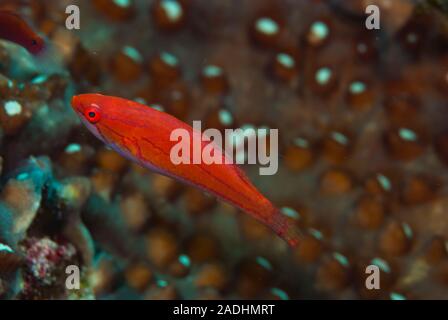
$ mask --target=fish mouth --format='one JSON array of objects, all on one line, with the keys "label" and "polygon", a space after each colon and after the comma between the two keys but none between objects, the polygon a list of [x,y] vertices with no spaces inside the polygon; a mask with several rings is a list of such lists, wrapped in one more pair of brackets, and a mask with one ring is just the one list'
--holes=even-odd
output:
[{"label": "fish mouth", "polygon": [[81,117],[84,113],[84,106],[81,101],[81,98],[78,96],[73,96],[72,98],[72,102],[71,102],[73,110],[75,110]]},{"label": "fish mouth", "polygon": [[71,104],[72,108],[77,112],[82,114],[82,105],[79,96],[76,96],[76,95],[72,97]]}]

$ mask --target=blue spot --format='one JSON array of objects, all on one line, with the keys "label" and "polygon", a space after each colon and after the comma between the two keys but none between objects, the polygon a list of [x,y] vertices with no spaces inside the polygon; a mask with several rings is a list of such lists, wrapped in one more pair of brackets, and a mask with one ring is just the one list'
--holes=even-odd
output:
[{"label": "blue spot", "polygon": [[219,116],[220,122],[224,125],[228,126],[233,124],[233,118],[232,114],[228,111],[224,109],[220,109],[222,110],[219,110]]},{"label": "blue spot", "polygon": [[1,251],[5,251],[11,253],[13,253],[14,252],[10,246],[9,248],[9,246],[2,243],[0,243],[0,253]]},{"label": "blue spot", "polygon": [[389,191],[391,188],[391,184],[389,179],[385,176],[381,174],[378,174],[377,177],[377,179],[381,185],[384,190]]},{"label": "blue spot", "polygon": [[152,108],[159,111],[164,112],[164,109],[161,105],[155,104],[151,106]]},{"label": "blue spot", "polygon": [[146,100],[145,99],[140,97],[136,97],[134,100],[134,101],[139,103],[142,104],[147,104]]},{"label": "blue spot", "polygon": [[295,145],[300,147],[303,148],[307,148],[309,147],[309,143],[306,139],[300,138],[296,138],[294,141],[294,143]]},{"label": "blue spot", "polygon": [[166,287],[168,284],[168,282],[166,280],[160,279],[158,280],[157,281],[157,286],[161,287],[162,288]]},{"label": "blue spot", "polygon": [[257,20],[256,25],[256,29],[261,32],[266,34],[271,35],[278,33],[279,29],[279,27],[277,23],[273,20],[270,18],[268,18],[264,17],[266,18],[261,18]]},{"label": "blue spot", "polygon": [[348,138],[343,134],[339,132],[332,132],[331,135],[334,140],[341,144],[346,145],[348,142]]},{"label": "blue spot", "polygon": [[81,146],[79,144],[73,143],[71,144],[70,144],[65,148],[65,152],[69,154],[72,154],[80,151],[81,150]]},{"label": "blue spot", "polygon": [[314,237],[319,240],[323,239],[323,234],[319,231],[315,229],[311,228],[309,231],[313,237]]},{"label": "blue spot", "polygon": [[329,29],[327,25],[323,22],[321,21],[317,21],[313,23],[311,27],[311,31],[317,38],[322,39],[326,38],[327,37],[329,33]]},{"label": "blue spot", "polygon": [[332,254],[334,255],[333,256],[342,266],[347,267],[349,264],[348,259],[343,255],[337,252],[336,252]]},{"label": "blue spot", "polygon": [[411,239],[413,235],[413,232],[409,225],[406,223],[404,223],[402,224],[403,230],[405,234],[408,239]]},{"label": "blue spot", "polygon": [[187,255],[183,254],[179,256],[178,261],[184,266],[188,268],[191,264],[191,260],[190,259]]},{"label": "blue spot", "polygon": [[123,46],[122,52],[127,56],[133,60],[139,63],[140,63],[144,60],[143,59],[141,55],[138,50],[133,47],[129,46],[125,46],[124,48]]},{"label": "blue spot", "polygon": [[359,94],[365,91],[366,90],[366,86],[363,82],[357,81],[356,81],[350,84],[350,92],[353,94]]},{"label": "blue spot", "polygon": [[178,62],[178,59],[173,55],[167,52],[162,52],[160,56],[163,61],[167,64],[173,67],[177,66]]},{"label": "blue spot", "polygon": [[393,300],[406,300],[406,297],[403,295],[398,293],[392,292],[390,295],[390,299]]},{"label": "blue spot", "polygon": [[116,5],[124,8],[129,7],[131,3],[131,0],[113,0]]},{"label": "blue spot", "polygon": [[44,74],[40,75],[34,78],[31,82],[34,84],[40,84],[45,82],[48,78],[48,76]]},{"label": "blue spot", "polygon": [[332,75],[332,70],[326,67],[324,67],[317,70],[316,74],[315,78],[318,83],[324,85],[328,83]]},{"label": "blue spot", "polygon": [[289,300],[289,298],[288,294],[284,291],[278,288],[272,288],[271,291],[272,294],[278,297],[282,300]]},{"label": "blue spot", "polygon": [[402,139],[408,141],[415,141],[417,138],[417,136],[415,132],[409,129],[405,128],[401,128],[399,131],[399,134]]},{"label": "blue spot", "polygon": [[380,258],[375,258],[373,259],[372,259],[371,263],[377,266],[383,271],[387,273],[389,273],[391,270],[389,264],[384,260]]},{"label": "blue spot", "polygon": [[29,174],[27,173],[20,173],[16,178],[16,180],[21,181],[25,180],[29,178]]},{"label": "blue spot", "polygon": [[22,107],[20,103],[16,101],[8,101],[4,103],[4,108],[8,116],[14,116],[20,114],[22,111]]},{"label": "blue spot", "polygon": [[171,0],[162,0],[161,5],[167,14],[168,18],[172,21],[176,21],[181,17],[182,13],[182,8],[178,2],[179,1]]},{"label": "blue spot", "polygon": [[295,62],[293,58],[289,55],[284,53],[279,53],[277,56],[277,61],[284,66],[288,68],[292,68],[295,66]]},{"label": "blue spot", "polygon": [[270,262],[265,258],[260,256],[259,255],[256,259],[256,261],[259,265],[268,270],[272,270],[272,266]]},{"label": "blue spot", "polygon": [[283,207],[282,206],[281,211],[284,215],[296,220],[300,219],[300,215],[295,209],[288,207]]},{"label": "blue spot", "polygon": [[203,74],[207,77],[217,77],[221,75],[222,75],[222,69],[219,67],[215,65],[206,65],[203,70]]}]

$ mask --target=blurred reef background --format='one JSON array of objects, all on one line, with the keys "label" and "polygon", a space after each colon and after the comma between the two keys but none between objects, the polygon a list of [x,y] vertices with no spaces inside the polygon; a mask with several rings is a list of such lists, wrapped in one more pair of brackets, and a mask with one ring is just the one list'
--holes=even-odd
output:
[{"label": "blurred reef background", "polygon": [[[448,30],[446,1],[366,0],[64,0],[0,0],[0,8],[15,10],[52,44],[53,58],[42,61],[11,43],[0,41],[0,125],[1,130],[0,238],[0,298],[9,299],[411,299],[448,298]],[[83,127],[69,105],[72,94],[94,92],[134,99],[166,111],[185,121],[200,120],[212,128],[262,127],[279,128],[281,158],[279,172],[273,176],[259,176],[257,166],[243,166],[256,186],[305,231],[303,240],[294,251],[256,220],[196,190],[133,165],[101,143]],[[364,9],[370,3],[381,7],[381,30],[366,30]],[[381,269],[381,290],[365,289],[366,267],[374,263]],[[71,4],[80,6],[81,30],[67,30],[65,7]],[[81,289],[69,290],[65,287],[67,265],[78,265],[81,271]]]}]

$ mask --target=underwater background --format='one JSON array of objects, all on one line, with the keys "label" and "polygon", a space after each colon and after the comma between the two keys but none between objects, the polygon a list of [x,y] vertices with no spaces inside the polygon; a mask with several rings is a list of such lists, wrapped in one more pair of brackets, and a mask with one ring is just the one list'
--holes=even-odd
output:
[{"label": "underwater background", "polygon": [[[0,0],[0,9],[12,10],[25,19],[50,44],[50,56],[34,56],[12,42],[0,41],[0,147],[1,173],[0,196],[0,298],[9,299],[444,299],[448,298],[448,51],[447,1],[367,0],[59,0]],[[260,176],[256,165],[241,166],[254,184],[304,232],[301,242],[294,250],[254,218],[191,187],[149,171],[127,161],[88,132],[70,106],[71,96],[80,93],[99,93],[132,99],[165,111],[191,124],[191,120],[200,120],[210,128],[279,128],[280,170],[273,176]],[[381,30],[367,30],[365,9],[370,3],[381,7]],[[381,290],[366,290],[366,266],[375,264],[381,271]],[[78,265],[82,283],[79,290],[66,289],[66,266]],[[73,4],[80,8],[80,30],[66,29],[66,7]]]}]

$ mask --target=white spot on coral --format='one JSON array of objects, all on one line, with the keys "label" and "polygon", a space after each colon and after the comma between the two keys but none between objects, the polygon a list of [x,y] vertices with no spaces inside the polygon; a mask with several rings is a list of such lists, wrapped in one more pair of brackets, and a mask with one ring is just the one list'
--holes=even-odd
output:
[{"label": "white spot on coral", "polygon": [[69,154],[72,154],[80,151],[81,150],[81,146],[79,144],[73,143],[71,144],[70,144],[65,148],[65,152]]},{"label": "white spot on coral", "polygon": [[147,102],[144,98],[138,97],[137,97],[133,100],[141,104],[147,104]]},{"label": "white spot on coral", "polygon": [[319,240],[323,238],[323,234],[318,230],[311,228],[309,231],[313,237],[314,237]]},{"label": "white spot on coral", "polygon": [[410,239],[412,238],[413,234],[411,227],[408,224],[404,223],[403,222],[402,228],[403,226],[403,230],[407,238]]},{"label": "white spot on coral", "polygon": [[219,116],[220,122],[224,125],[232,125],[233,121],[233,117],[231,113],[228,111],[224,109],[220,109],[222,110],[219,110]]},{"label": "white spot on coral", "polygon": [[10,252],[8,253],[13,253],[14,251],[13,252],[12,248],[5,244],[1,243],[0,244],[0,252],[3,251]]},{"label": "white spot on coral", "polygon": [[259,255],[256,259],[257,263],[264,268],[268,270],[272,270],[272,266],[270,262],[265,258],[260,256]]},{"label": "white spot on coral", "polygon": [[222,70],[219,66],[213,65],[206,65],[203,70],[203,74],[207,77],[214,78],[212,77],[217,77],[221,75],[222,75]]},{"label": "white spot on coral", "polygon": [[20,103],[16,101],[8,101],[4,103],[4,108],[8,116],[15,116],[20,114],[22,111],[22,107]]},{"label": "white spot on coral", "polygon": [[174,22],[175,21],[179,20],[182,15],[182,8],[180,4],[177,1],[173,0],[163,0],[161,3],[162,8],[164,9],[169,19]]},{"label": "white spot on coral", "polygon": [[163,112],[165,111],[163,107],[163,106],[156,104],[154,104],[150,106],[152,107],[152,108],[159,111]]},{"label": "white spot on coral", "polygon": [[331,135],[334,140],[341,144],[346,145],[348,142],[348,138],[343,134],[339,132],[332,132]]},{"label": "white spot on coral", "polygon": [[300,214],[294,209],[289,207],[283,207],[282,206],[281,211],[285,216],[291,217],[290,218],[298,220],[300,218]]},{"label": "white spot on coral", "polygon": [[173,67],[177,66],[178,64],[178,59],[172,54],[167,52],[163,52],[160,54],[160,58],[167,64]]},{"label": "white spot on coral", "polygon": [[309,143],[306,139],[302,138],[299,137],[299,138],[294,139],[294,144],[299,147],[304,148],[305,148],[309,147]]},{"label": "white spot on coral", "polygon": [[40,75],[39,75],[34,78],[31,82],[34,84],[40,84],[45,82],[48,78],[48,76],[44,74]]},{"label": "white spot on coral", "polygon": [[389,179],[385,176],[381,174],[378,174],[377,177],[377,179],[381,185],[384,190],[389,191],[391,190],[391,184]]},{"label": "white spot on coral", "polygon": [[347,267],[349,264],[348,260],[345,256],[338,252],[334,252],[333,255],[333,256],[342,266]]},{"label": "white spot on coral", "polygon": [[139,63],[143,62],[143,58],[138,50],[133,47],[129,46],[125,46],[124,48],[123,46],[122,52],[127,56],[133,60]]},{"label": "white spot on coral", "polygon": [[330,80],[332,75],[332,72],[330,68],[324,67],[317,70],[315,77],[316,81],[320,84],[322,85],[326,85]]},{"label": "white spot on coral", "polygon": [[256,22],[256,29],[261,32],[268,35],[273,35],[279,32],[279,27],[277,23],[273,20],[270,18],[265,17],[258,19]]},{"label": "white spot on coral", "polygon": [[295,61],[293,57],[285,53],[279,53],[276,58],[279,63],[288,68],[293,68],[295,65]]},{"label": "white spot on coral", "polygon": [[377,266],[383,271],[387,273],[389,273],[391,270],[389,265],[386,261],[382,259],[377,257],[377,258],[372,259],[371,263]]},{"label": "white spot on coral", "polygon": [[323,22],[321,21],[317,21],[313,23],[311,27],[311,31],[317,38],[322,39],[326,38],[328,36],[329,32],[328,26]]},{"label": "white spot on coral", "polygon": [[15,178],[20,181],[27,179],[28,179],[29,175],[28,173],[21,173]]},{"label": "white spot on coral", "polygon": [[178,261],[183,265],[188,268],[189,266],[190,268],[191,262],[191,261],[189,257],[188,256],[188,255],[183,254],[179,256]]},{"label": "white spot on coral", "polygon": [[405,128],[401,128],[399,131],[399,135],[403,140],[410,141],[415,141],[417,138],[417,134],[413,131],[411,129]]},{"label": "white spot on coral", "polygon": [[114,3],[119,6],[125,8],[130,6],[131,2],[130,0],[114,0]]},{"label": "white spot on coral", "polygon": [[393,300],[406,300],[406,297],[403,295],[398,293],[392,292],[390,295],[390,299]]}]

